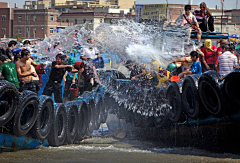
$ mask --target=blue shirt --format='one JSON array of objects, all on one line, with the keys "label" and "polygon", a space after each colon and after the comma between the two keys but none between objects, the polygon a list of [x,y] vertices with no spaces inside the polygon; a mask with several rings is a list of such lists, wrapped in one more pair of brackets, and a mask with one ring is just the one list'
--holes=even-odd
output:
[{"label": "blue shirt", "polygon": [[195,61],[197,62],[192,62],[194,63],[190,66],[191,70],[190,71],[194,74],[198,74],[196,75],[200,76],[202,72],[201,68],[201,64],[200,61]]}]

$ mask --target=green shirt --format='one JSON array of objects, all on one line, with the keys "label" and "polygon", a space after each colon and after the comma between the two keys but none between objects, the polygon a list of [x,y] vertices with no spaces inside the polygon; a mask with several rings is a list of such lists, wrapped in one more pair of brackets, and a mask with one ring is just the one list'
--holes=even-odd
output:
[{"label": "green shirt", "polygon": [[[74,73],[68,72],[67,77],[66,75],[66,80],[71,81],[72,81],[73,77],[74,77]],[[68,60],[68,64],[70,65],[74,65],[75,61],[75,60],[71,55]],[[78,79],[78,73],[76,73],[76,75],[75,79]]]},{"label": "green shirt", "polygon": [[14,84],[15,84],[16,87],[20,89],[19,84],[17,73],[15,66],[15,64],[10,62],[6,62],[8,63],[4,63],[0,65],[0,71],[5,79],[6,80]]}]

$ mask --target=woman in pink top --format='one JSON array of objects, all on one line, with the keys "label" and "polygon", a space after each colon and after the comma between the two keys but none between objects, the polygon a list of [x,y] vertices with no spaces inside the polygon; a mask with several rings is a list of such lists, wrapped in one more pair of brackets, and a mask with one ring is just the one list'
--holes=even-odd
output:
[{"label": "woman in pink top", "polygon": [[211,41],[212,40],[209,39],[205,40],[204,46],[201,50],[204,55],[204,56],[199,55],[201,56],[200,59],[202,66],[202,72],[205,72],[209,70],[214,70],[216,71],[215,65],[216,63],[217,57],[216,53],[217,49],[215,45],[212,45]]}]

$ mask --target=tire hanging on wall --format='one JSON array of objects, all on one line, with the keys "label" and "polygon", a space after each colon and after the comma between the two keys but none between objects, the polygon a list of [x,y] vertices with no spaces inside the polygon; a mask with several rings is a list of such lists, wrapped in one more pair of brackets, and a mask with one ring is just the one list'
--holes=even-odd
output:
[{"label": "tire hanging on wall", "polygon": [[77,136],[79,127],[78,125],[79,123],[78,108],[76,104],[76,101],[68,101],[64,103],[65,107],[66,107],[67,119],[67,127],[66,138],[66,142],[69,144],[73,144],[73,143]]},{"label": "tire hanging on wall", "polygon": [[63,144],[66,138],[67,126],[67,116],[66,109],[64,105],[65,104],[59,103],[55,103],[54,106],[53,122],[52,125],[51,130],[47,138],[48,140],[49,146],[53,146],[57,147]]},{"label": "tire hanging on wall", "polygon": [[3,80],[1,81],[0,82],[0,118],[0,126],[2,126],[6,124],[14,115],[16,111],[18,104],[19,97],[19,93],[14,84],[11,83],[7,81]]},{"label": "tire hanging on wall", "polygon": [[96,125],[95,120],[94,113],[93,113],[95,109],[95,104],[93,100],[90,100],[88,104],[88,111],[87,116],[88,114],[87,118],[88,116],[88,123],[87,134],[92,134],[93,130],[97,129],[96,128]]},{"label": "tire hanging on wall", "polygon": [[35,123],[36,122],[39,111],[38,105],[39,103],[39,99],[36,93],[29,91],[23,91],[20,95],[18,105],[18,107],[13,119],[13,127],[12,125],[13,134],[18,137],[20,137],[26,135],[31,129]]},{"label": "tire hanging on wall", "polygon": [[190,118],[194,119],[198,119],[200,116],[202,112],[200,106],[200,100],[198,92],[198,84],[199,76],[195,74],[194,75],[190,75],[184,78],[184,80],[182,88],[182,94],[183,106],[186,113]]},{"label": "tire hanging on wall", "polygon": [[40,99],[39,104],[39,111],[37,119],[34,125],[31,130],[31,135],[34,139],[38,139],[43,140],[47,137],[51,129],[53,118],[53,114],[54,110],[52,98],[50,96],[42,95],[38,98]]},{"label": "tire hanging on wall", "polygon": [[228,101],[234,105],[239,109],[240,107],[240,96],[239,92],[240,88],[240,68],[237,68],[235,69],[229,74],[225,77],[224,83],[223,85],[223,89],[228,99]]},{"label": "tire hanging on wall", "polygon": [[221,90],[220,86],[218,82],[219,78],[220,78],[218,73],[215,71],[211,70],[206,72],[201,75],[199,81],[198,80],[199,90],[199,95],[202,102],[206,109],[207,109],[209,113],[218,118],[219,118],[225,115],[226,111],[226,104],[224,96]]},{"label": "tire hanging on wall", "polygon": [[171,82],[167,89],[167,93],[166,96],[169,103],[171,107],[171,108],[167,114],[169,118],[173,123],[182,122],[186,120],[186,116],[184,114],[182,104],[180,89],[182,86],[182,82],[178,81],[180,82]]},{"label": "tire hanging on wall", "polygon": [[85,101],[81,100],[78,100],[75,102],[78,107],[78,132],[77,139],[75,139],[79,141],[83,139],[86,133],[88,125],[88,107]]},{"label": "tire hanging on wall", "polygon": [[96,130],[98,130],[101,124],[102,114],[102,113],[105,109],[103,103],[102,97],[99,95],[97,95],[95,99],[95,108],[96,108],[94,113],[95,115]]}]

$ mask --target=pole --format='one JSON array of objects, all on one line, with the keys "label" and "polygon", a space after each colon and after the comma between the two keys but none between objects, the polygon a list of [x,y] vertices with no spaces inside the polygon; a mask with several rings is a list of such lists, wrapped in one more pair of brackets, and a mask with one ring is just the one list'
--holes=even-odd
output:
[{"label": "pole", "polygon": [[222,3],[222,10],[221,23],[221,33],[222,31],[222,24],[223,12],[223,1]]}]

